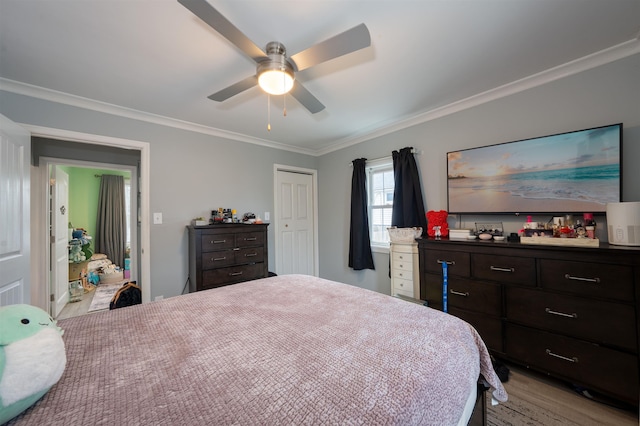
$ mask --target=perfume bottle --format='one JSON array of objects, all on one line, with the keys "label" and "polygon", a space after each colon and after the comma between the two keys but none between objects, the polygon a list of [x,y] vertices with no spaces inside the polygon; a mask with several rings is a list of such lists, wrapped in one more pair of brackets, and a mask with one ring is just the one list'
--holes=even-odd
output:
[{"label": "perfume bottle", "polygon": [[592,213],[584,213],[583,217],[585,226],[586,234],[587,238],[595,239],[595,236],[596,223],[595,221]]}]

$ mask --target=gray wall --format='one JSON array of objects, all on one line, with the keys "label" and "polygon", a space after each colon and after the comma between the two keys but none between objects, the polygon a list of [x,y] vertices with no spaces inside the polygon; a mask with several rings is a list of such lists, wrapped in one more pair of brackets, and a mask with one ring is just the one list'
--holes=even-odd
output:
[{"label": "gray wall", "polygon": [[[351,170],[350,160],[361,157],[372,159],[389,156],[392,150],[411,145],[423,153],[416,157],[420,169],[426,210],[446,209],[446,151],[511,141],[620,122],[624,123],[623,197],[627,202],[640,200],[640,83],[640,55],[635,55],[582,73],[343,149],[316,158],[118,117],[0,91],[0,112],[14,121],[34,125],[149,142],[151,147],[150,184],[150,213],[163,212],[164,224],[151,226],[151,297],[178,295],[187,278],[187,238],[185,227],[194,216],[208,216],[212,208],[223,207],[236,208],[239,213],[273,211],[273,163],[318,169],[320,276],[386,293],[390,291],[387,254],[375,253],[376,271],[352,271],[347,267]],[[482,218],[503,221],[508,232],[517,230],[523,219],[512,217]],[[270,229],[269,262],[274,265],[273,229]],[[464,223],[473,224],[477,218],[463,217]]]},{"label": "gray wall", "polygon": [[[314,169],[318,160],[314,157],[220,138],[115,116],[0,91],[0,113],[12,120],[20,123],[147,142],[150,144],[150,213],[163,212],[163,224],[150,226],[151,256],[151,300],[160,295],[170,297],[181,293],[188,275],[188,256],[186,227],[192,218],[199,216],[209,218],[211,210],[220,207],[235,208],[240,215],[249,211],[261,215],[266,211],[273,212],[273,167],[274,163]],[[275,266],[273,228],[269,228],[269,264]]]},{"label": "gray wall", "polygon": [[[389,156],[393,150],[410,146],[422,151],[416,158],[420,171],[426,210],[447,210],[446,152],[622,122],[624,126],[623,179],[623,201],[640,201],[640,91],[640,54],[621,60],[438,119],[424,123],[319,157],[320,276],[388,293],[390,289],[387,254],[374,253],[375,271],[353,271],[348,268],[349,203],[351,175],[350,160],[362,157],[373,159]],[[476,220],[498,220],[503,222],[507,232],[516,232],[524,221],[521,217],[509,216],[481,217],[464,216],[460,218],[450,218],[449,225],[473,227]],[[607,240],[600,226],[598,237]],[[534,220],[546,220],[550,218],[534,216]]]}]

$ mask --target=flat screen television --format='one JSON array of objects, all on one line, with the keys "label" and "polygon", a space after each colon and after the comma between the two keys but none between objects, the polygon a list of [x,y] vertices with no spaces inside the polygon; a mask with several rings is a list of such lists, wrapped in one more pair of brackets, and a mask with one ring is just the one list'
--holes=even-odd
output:
[{"label": "flat screen television", "polygon": [[448,212],[452,214],[488,214],[605,213],[607,202],[621,202],[622,186],[622,123],[605,126],[457,151],[447,152],[447,186]]}]

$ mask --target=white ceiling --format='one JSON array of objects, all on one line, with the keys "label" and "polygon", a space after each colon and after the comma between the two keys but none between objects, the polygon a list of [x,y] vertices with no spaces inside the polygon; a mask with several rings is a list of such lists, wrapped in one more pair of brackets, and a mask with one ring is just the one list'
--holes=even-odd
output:
[{"label": "white ceiling", "polygon": [[639,52],[640,0],[309,0],[208,0],[211,4],[261,48],[269,41],[281,41],[291,55],[364,22],[371,32],[371,47],[297,73],[296,78],[327,107],[319,113],[311,114],[289,95],[286,100],[287,116],[282,116],[282,97],[271,97],[271,132],[267,131],[267,95],[255,87],[219,104],[206,97],[256,72],[254,62],[175,0],[0,0],[0,88],[15,92],[32,93],[106,111],[194,129],[207,133],[314,154],[327,152],[420,120],[450,106],[470,101],[540,75],[568,64],[615,59],[622,52]]}]

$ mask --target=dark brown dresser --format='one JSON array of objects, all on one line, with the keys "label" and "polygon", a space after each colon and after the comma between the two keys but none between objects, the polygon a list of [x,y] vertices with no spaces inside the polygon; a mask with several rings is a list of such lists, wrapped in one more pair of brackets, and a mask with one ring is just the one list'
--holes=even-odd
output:
[{"label": "dark brown dresser", "polygon": [[268,224],[218,224],[203,226],[188,226],[189,240],[189,291],[193,292],[260,278],[268,277],[268,259],[267,230]]},{"label": "dark brown dresser", "polygon": [[516,243],[485,241],[458,241],[423,239],[419,241],[420,295],[433,308],[443,310],[443,262],[447,263],[448,289],[447,296],[448,312],[465,320],[474,326],[494,355],[631,404],[638,406],[639,390],[639,354],[640,248],[601,244],[599,248],[583,248],[531,245]]}]

